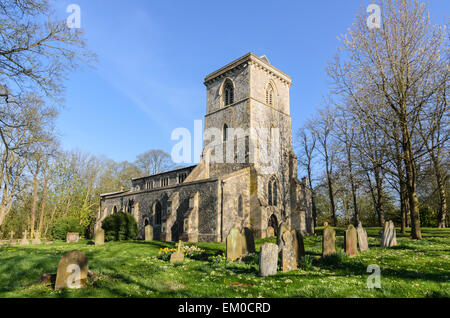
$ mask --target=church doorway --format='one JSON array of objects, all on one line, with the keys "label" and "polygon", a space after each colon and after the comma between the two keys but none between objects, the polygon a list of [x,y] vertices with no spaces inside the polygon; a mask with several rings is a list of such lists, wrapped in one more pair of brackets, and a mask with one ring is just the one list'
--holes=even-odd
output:
[{"label": "church doorway", "polygon": [[274,230],[276,236],[278,236],[278,221],[276,216],[274,215],[276,214],[272,214],[269,219],[268,223],[268,227],[271,226]]}]

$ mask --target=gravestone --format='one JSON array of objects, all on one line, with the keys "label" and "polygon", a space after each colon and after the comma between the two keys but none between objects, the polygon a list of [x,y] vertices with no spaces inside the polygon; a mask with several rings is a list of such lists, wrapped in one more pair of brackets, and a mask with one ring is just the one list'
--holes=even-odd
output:
[{"label": "gravestone", "polygon": [[278,257],[278,253],[279,253],[277,245],[272,243],[266,243],[261,246],[260,251],[259,266],[259,270],[260,276],[265,277],[277,274]]},{"label": "gravestone", "polygon": [[184,261],[184,243],[180,240],[178,244],[177,251],[171,254],[170,261],[172,263],[180,263]]},{"label": "gravestone", "polygon": [[28,234],[26,230],[23,233],[23,237],[21,241],[20,240],[20,245],[29,245],[30,241],[27,238],[27,234]]},{"label": "gravestone", "polygon": [[397,246],[396,233],[395,227],[393,221],[389,221],[385,222],[384,228],[381,239],[381,247],[386,247],[384,248],[390,247]]},{"label": "gravestone", "polygon": [[229,260],[233,261],[241,258],[242,257],[243,245],[242,247],[243,241],[241,233],[238,228],[234,227],[230,231],[227,237],[226,242],[226,256]]},{"label": "gravestone", "polygon": [[327,224],[324,229],[323,231],[322,250],[322,256],[330,255],[335,253],[335,230]]},{"label": "gravestone", "polygon": [[146,225],[145,228],[145,241],[150,241],[154,240],[153,231],[153,226],[149,225]]},{"label": "gravestone", "polygon": [[57,273],[56,277],[55,290],[66,289],[64,288],[75,289],[86,287],[85,286],[88,273],[88,262],[86,256],[82,252],[78,250],[74,250],[69,252],[62,257],[58,265]]},{"label": "gravestone", "polygon": [[271,237],[275,236],[275,231],[273,227],[271,226],[269,226],[266,231],[266,235],[267,237]]},{"label": "gravestone", "polygon": [[254,253],[256,252],[255,247],[254,236],[252,230],[246,227],[245,227],[241,230],[242,240],[242,247],[243,245],[242,252],[243,256],[244,256],[250,253]]},{"label": "gravestone", "polygon": [[10,240],[14,240],[13,239],[15,233],[16,232],[12,231],[10,233]]},{"label": "gravestone", "polygon": [[35,231],[35,237],[32,241],[33,246],[34,245],[38,245],[41,244],[40,234],[41,233],[37,231],[36,233]]},{"label": "gravestone", "polygon": [[358,222],[357,230],[358,242],[359,247],[360,251],[364,251],[369,250],[368,243],[368,238],[366,230],[363,227],[361,222]]},{"label": "gravestone", "polygon": [[281,249],[281,266],[283,272],[288,272],[297,269],[298,263],[298,244],[296,235],[295,231],[289,232],[291,231],[285,231],[282,237],[283,245]]},{"label": "gravestone", "polygon": [[287,227],[286,223],[282,222],[279,227],[278,229],[277,238],[277,244],[281,250],[283,243],[282,237],[284,233],[284,232],[289,231],[288,227]]},{"label": "gravestone", "polygon": [[77,243],[79,240],[79,233],[75,232],[74,233],[70,232],[69,231],[66,235],[66,243]]},{"label": "gravestone", "polygon": [[94,236],[95,244],[96,246],[100,246],[104,245],[104,241],[105,231],[101,228],[100,228],[96,230]]},{"label": "gravestone", "polygon": [[299,231],[295,231],[297,240],[296,240],[297,245],[297,249],[298,259],[305,256],[304,241],[302,233]]},{"label": "gravestone", "polygon": [[350,224],[345,232],[344,241],[345,250],[346,254],[350,256],[351,257],[357,256],[358,252],[357,251],[357,232],[354,226]]}]

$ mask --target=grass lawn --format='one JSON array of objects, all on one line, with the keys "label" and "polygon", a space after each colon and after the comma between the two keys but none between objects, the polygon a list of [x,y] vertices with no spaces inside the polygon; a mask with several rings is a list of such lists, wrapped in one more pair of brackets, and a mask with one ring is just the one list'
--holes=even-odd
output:
[{"label": "grass lawn", "polygon": [[[157,259],[159,249],[163,247],[173,247],[173,243],[135,241],[131,242],[111,242],[99,247],[89,245],[87,240],[75,244],[57,243],[48,245],[17,247],[0,247],[0,297],[201,297],[389,297],[450,297],[450,229],[439,229],[423,228],[423,241],[414,241],[405,236],[397,235],[399,246],[388,249],[380,248],[377,234],[380,228],[368,228],[370,250],[354,258],[340,257],[333,262],[320,261],[321,249],[321,228],[318,228],[318,236],[305,237],[305,249],[312,262],[295,271],[265,278],[258,277],[257,257],[242,263],[215,264],[186,258],[184,264],[173,264]],[[79,249],[85,253],[89,262],[89,270],[98,275],[90,279],[89,286],[83,290],[55,291],[39,284],[40,276],[44,273],[55,273],[60,257],[72,249]],[[381,269],[381,289],[368,289],[365,284],[369,275],[366,271],[369,264],[377,264]],[[225,250],[225,245],[221,243],[197,243],[212,256],[219,249]],[[343,228],[337,228],[337,251],[343,251]],[[257,240],[257,251],[262,243],[276,239]]]}]

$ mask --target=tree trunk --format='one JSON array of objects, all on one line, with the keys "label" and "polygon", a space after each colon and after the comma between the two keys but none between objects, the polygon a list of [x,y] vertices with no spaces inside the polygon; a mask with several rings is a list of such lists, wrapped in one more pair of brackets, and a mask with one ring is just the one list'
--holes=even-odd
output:
[{"label": "tree trunk", "polygon": [[36,210],[38,193],[38,177],[39,169],[40,168],[36,167],[36,170],[33,175],[33,186],[32,205],[31,209],[30,230],[30,235],[32,239],[34,236],[35,227],[36,219]]},{"label": "tree trunk", "polygon": [[44,174],[44,178],[43,191],[41,203],[40,217],[39,220],[38,230],[42,235],[42,229],[44,220],[45,208],[46,206],[48,181],[47,175],[45,169],[43,170]]},{"label": "tree trunk", "polygon": [[404,161],[406,173],[406,185],[408,194],[410,210],[411,220],[411,238],[421,240],[422,238],[420,222],[419,203],[417,195],[417,177],[415,163],[413,158],[411,142],[409,134],[406,125],[406,108],[404,105],[403,109],[405,109],[403,117],[401,121],[402,127],[402,145],[404,156]]}]

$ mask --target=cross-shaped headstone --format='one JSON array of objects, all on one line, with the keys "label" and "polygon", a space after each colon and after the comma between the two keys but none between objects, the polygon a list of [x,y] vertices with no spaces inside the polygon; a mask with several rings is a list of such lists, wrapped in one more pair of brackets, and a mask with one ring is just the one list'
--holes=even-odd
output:
[{"label": "cross-shaped headstone", "polygon": [[12,240],[14,236],[15,232],[13,231],[11,231],[10,234],[10,239]]}]

